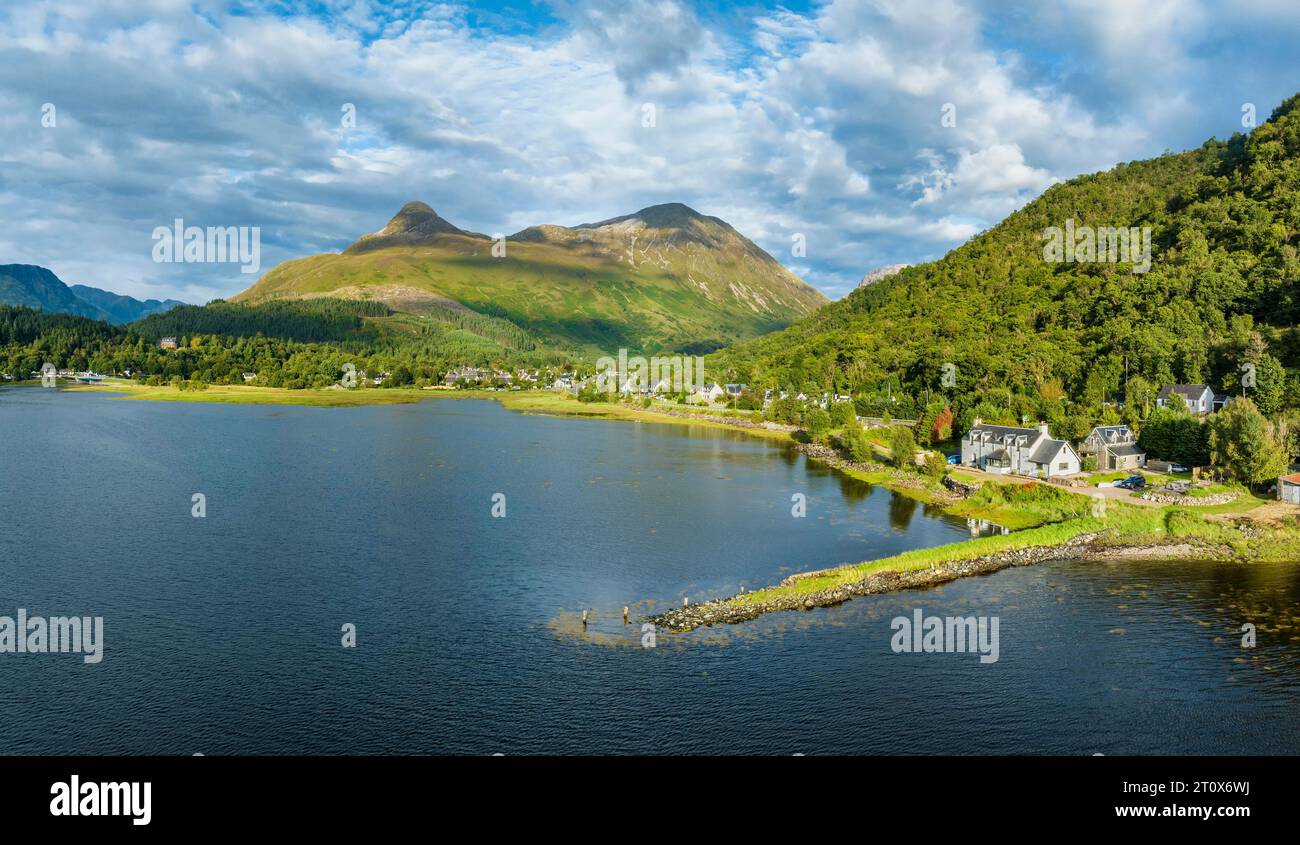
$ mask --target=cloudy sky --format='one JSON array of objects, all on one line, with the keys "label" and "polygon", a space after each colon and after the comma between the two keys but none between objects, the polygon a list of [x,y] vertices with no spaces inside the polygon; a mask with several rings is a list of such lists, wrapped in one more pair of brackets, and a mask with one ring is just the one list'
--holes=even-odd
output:
[{"label": "cloudy sky", "polygon": [[[0,19],[0,262],[46,265],[64,279],[138,296],[201,302],[240,291],[255,280],[234,265],[159,264],[152,260],[152,230],[181,217],[188,225],[261,227],[263,273],[281,260],[340,248],[380,226],[407,200],[423,199],[456,225],[487,233],[512,232],[538,222],[576,225],[675,200],[723,218],[834,299],[875,266],[935,259],[1058,181],[1241,131],[1244,103],[1254,104],[1260,121],[1300,86],[1300,7],[1292,0],[1065,0],[1061,2],[874,0],[773,5],[679,1],[440,3],[421,0],[287,0],[259,3],[210,0],[4,0]],[[806,239],[806,257],[790,254],[796,233]],[[346,103],[355,107],[355,126],[345,125]]]}]

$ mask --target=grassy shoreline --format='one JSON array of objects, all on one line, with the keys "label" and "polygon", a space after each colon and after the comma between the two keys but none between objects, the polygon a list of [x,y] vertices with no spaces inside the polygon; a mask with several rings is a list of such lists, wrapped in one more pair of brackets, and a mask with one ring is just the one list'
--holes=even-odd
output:
[{"label": "grassy shoreline", "polygon": [[261,404],[321,407],[357,407],[369,405],[408,404],[445,394],[465,398],[470,398],[470,391],[437,391],[414,388],[372,389],[368,388],[328,390],[287,389],[244,385],[212,385],[203,390],[181,390],[170,385],[152,386],[122,382],[114,382],[94,385],[67,385],[59,388],[66,391],[121,394],[118,398],[126,400],[236,404]]}]

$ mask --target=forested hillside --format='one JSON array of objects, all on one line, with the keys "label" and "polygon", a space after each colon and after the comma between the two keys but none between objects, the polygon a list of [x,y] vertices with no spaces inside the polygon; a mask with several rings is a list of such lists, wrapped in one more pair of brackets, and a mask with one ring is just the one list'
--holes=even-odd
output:
[{"label": "forested hillside", "polygon": [[[1294,97],[1249,135],[1209,142],[1196,150],[1123,165],[1056,186],[996,227],[932,263],[916,266],[851,294],[787,329],[725,350],[708,359],[714,373],[757,386],[778,386],[854,393],[860,408],[910,418],[938,399],[952,404],[963,424],[978,411],[986,418],[1055,420],[1077,430],[1093,420],[1119,417],[1121,403],[1138,419],[1148,413],[1161,383],[1209,383],[1222,392],[1242,394],[1242,365],[1252,364],[1257,383],[1244,389],[1266,414],[1300,404],[1295,371],[1300,365],[1300,263],[1296,262],[1300,227],[1300,97]],[[1150,227],[1153,241],[1150,272],[1136,274],[1129,263],[1053,263],[1044,259],[1045,229],[1065,226],[1070,219],[1080,226]]]},{"label": "forested hillside", "polygon": [[[218,302],[205,307],[184,306],[125,327],[65,314],[53,314],[24,307],[0,306],[0,372],[24,380],[48,361],[60,369],[89,370],[110,374],[129,372],[162,382],[178,378],[206,383],[244,383],[243,373],[257,373],[257,385],[296,388],[325,387],[338,381],[346,363],[371,373],[392,373],[388,386],[425,385],[438,382],[446,371],[465,364],[510,368],[566,365],[571,359],[564,352],[539,348],[516,326],[482,315],[380,316],[388,310],[381,304],[317,299],[304,302],[250,306]],[[158,341],[162,336],[177,337],[179,349],[160,349]]]}]

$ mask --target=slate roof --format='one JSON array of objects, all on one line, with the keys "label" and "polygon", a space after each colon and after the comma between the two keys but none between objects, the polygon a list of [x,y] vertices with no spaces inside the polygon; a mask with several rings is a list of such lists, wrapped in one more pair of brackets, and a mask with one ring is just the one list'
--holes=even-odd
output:
[{"label": "slate roof", "polygon": [[973,427],[968,433],[973,440],[978,432],[990,432],[996,440],[1001,441],[1009,437],[1026,436],[1031,440],[1041,434],[1037,428],[1023,428],[993,425],[981,425]]},{"label": "slate roof", "polygon": [[1187,399],[1198,399],[1204,395],[1205,391],[1209,390],[1209,386],[1204,384],[1177,384],[1173,385],[1163,385],[1157,397],[1165,400],[1175,393]]},{"label": "slate roof", "polygon": [[1035,449],[1029,458],[1030,462],[1041,464],[1049,463],[1061,450],[1064,446],[1068,445],[1064,440],[1054,440],[1045,438]]}]

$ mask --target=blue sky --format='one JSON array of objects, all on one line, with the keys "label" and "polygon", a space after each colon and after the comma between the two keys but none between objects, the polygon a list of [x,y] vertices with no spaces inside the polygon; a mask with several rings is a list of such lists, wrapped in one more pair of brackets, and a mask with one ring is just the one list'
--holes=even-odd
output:
[{"label": "blue sky", "polygon": [[[842,297],[866,271],[885,264],[931,260],[998,221],[1057,181],[1242,131],[1242,104],[1253,103],[1261,121],[1300,85],[1300,8],[1291,0],[1245,0],[1231,4],[1174,0],[1066,0],[1062,3],[854,0],[821,3],[627,2],[479,3],[346,0],[253,3],[204,0],[8,0],[0,15],[0,262],[47,265],[64,279],[138,296],[202,301],[238,292],[254,280],[235,265],[154,264],[151,232],[179,217],[192,226],[261,226],[263,272],[283,260],[340,248],[380,226],[407,200],[422,199],[464,229],[509,233],[537,223],[575,224],[614,217],[655,203],[679,201],[727,220],[829,296]],[[343,104],[356,105],[356,127],[340,125]],[[42,126],[42,106],[55,106],[56,126]],[[790,254],[794,235],[805,237],[806,257]],[[940,122],[947,103],[955,108],[955,126]],[[654,106],[654,126],[642,125],[647,104]]]}]

